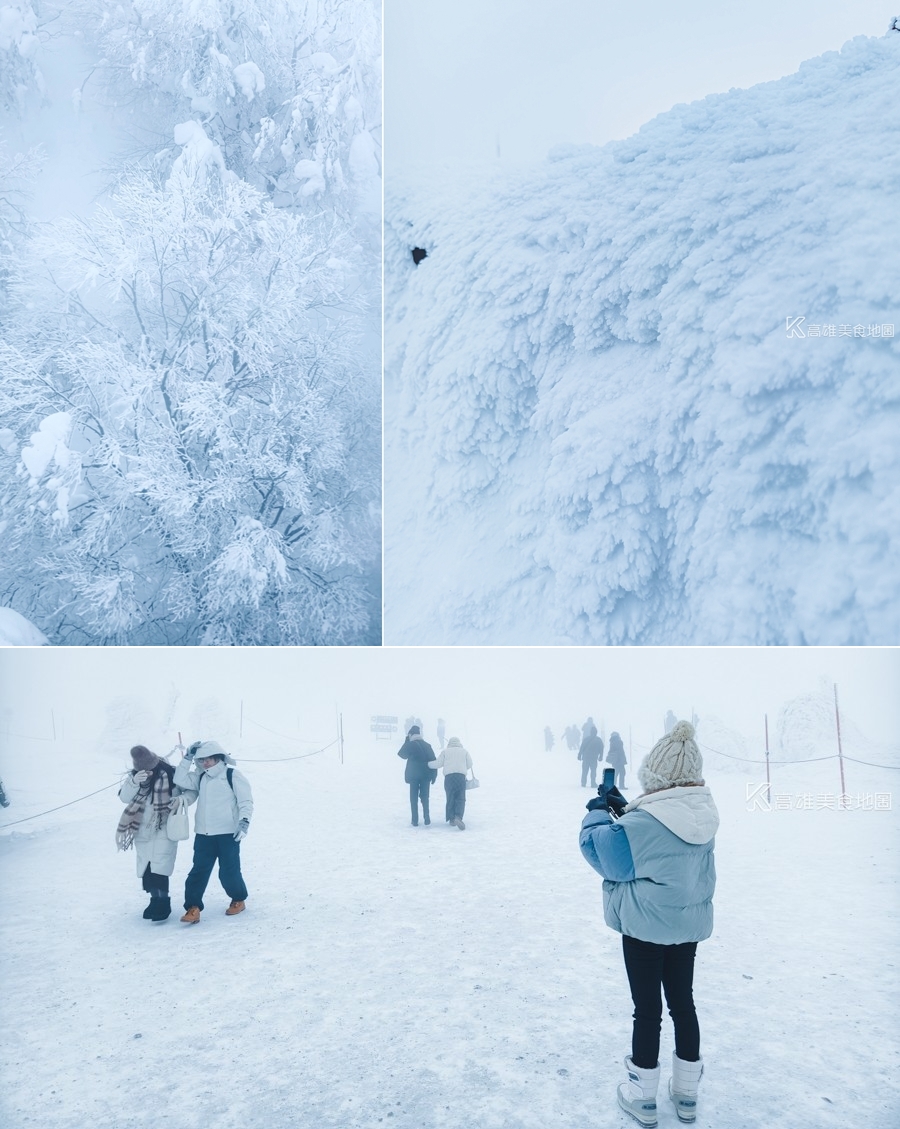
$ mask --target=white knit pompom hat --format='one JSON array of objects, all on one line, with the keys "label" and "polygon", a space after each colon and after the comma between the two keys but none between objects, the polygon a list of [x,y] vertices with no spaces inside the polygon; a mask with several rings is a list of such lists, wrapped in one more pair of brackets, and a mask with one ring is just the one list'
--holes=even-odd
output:
[{"label": "white knit pompom hat", "polygon": [[683,720],[676,723],[671,732],[658,741],[644,759],[638,770],[639,781],[646,792],[683,785],[703,783],[703,766],[702,757],[694,738],[694,728],[689,722]]}]

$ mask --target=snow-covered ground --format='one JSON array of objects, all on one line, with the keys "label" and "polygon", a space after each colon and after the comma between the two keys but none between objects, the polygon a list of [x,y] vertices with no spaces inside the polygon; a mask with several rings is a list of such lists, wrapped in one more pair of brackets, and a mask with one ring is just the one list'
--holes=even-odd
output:
[{"label": "snow-covered ground", "polygon": [[[507,177],[456,173],[388,184],[385,248],[385,640],[390,643],[880,644],[898,639],[898,490],[898,227],[890,221],[900,176],[900,124],[893,108],[900,71],[900,32],[857,38],[780,80],[674,107],[622,143],[558,150],[542,167]],[[414,267],[415,246],[428,256]]]},{"label": "snow-covered ground", "polygon": [[[348,731],[343,764],[335,747],[301,760],[274,760],[314,749],[263,733],[231,745],[255,792],[256,812],[242,853],[250,895],[246,914],[225,918],[226,897],[213,879],[201,924],[146,923],[132,855],[117,855],[112,834],[121,810],[114,784],[148,718],[119,710],[101,740],[7,739],[3,771],[12,806],[2,812],[3,900],[0,951],[4,971],[1,1121],[5,1129],[122,1129],[166,1123],[184,1129],[287,1129],[293,1127],[448,1129],[624,1127],[614,1096],[630,1037],[630,1003],[617,937],[603,925],[600,881],[580,857],[576,841],[585,799],[573,753],[543,753],[539,729],[528,746],[500,725],[466,735],[482,787],[469,795],[465,833],[444,826],[439,789],[433,792],[434,825],[412,829],[397,742]],[[715,933],[699,950],[696,987],[706,1065],[698,1127],[893,1127],[899,1117],[897,957],[897,796],[890,811],[866,809],[865,795],[892,793],[896,771],[847,764],[847,791],[864,805],[853,810],[747,810],[746,789],[758,770],[730,770],[709,753],[706,773],[721,811]],[[832,798],[839,789],[836,761],[775,769],[775,794]],[[107,785],[107,790],[69,808],[14,826],[9,824]],[[182,844],[172,883],[178,903],[190,857]],[[661,1055],[666,1066],[673,1042],[666,1018]],[[677,1125],[674,1111],[661,1103],[660,1125]]]}]

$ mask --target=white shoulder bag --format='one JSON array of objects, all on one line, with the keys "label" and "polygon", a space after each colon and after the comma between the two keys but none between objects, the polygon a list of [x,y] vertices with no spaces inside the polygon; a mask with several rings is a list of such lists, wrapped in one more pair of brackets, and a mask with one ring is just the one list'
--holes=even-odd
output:
[{"label": "white shoulder bag", "polygon": [[188,839],[190,835],[188,807],[187,801],[184,795],[179,795],[173,800],[166,823],[166,832],[169,839],[173,841],[179,841]]}]

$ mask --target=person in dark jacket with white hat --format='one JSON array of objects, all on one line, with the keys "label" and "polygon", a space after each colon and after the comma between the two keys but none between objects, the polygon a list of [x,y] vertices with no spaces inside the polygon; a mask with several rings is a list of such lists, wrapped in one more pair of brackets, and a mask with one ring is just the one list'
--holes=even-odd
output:
[{"label": "person in dark jacket with white hat", "polygon": [[218,862],[220,882],[232,901],[225,913],[230,916],[243,912],[248,894],[240,863],[240,843],[247,835],[253,810],[252,792],[245,776],[232,766],[236,763],[216,741],[206,741],[192,744],[175,771],[175,783],[187,794],[197,797],[193,865],[186,879],[183,923],[196,924],[204,907],[203,896],[214,866]]},{"label": "person in dark jacket with white hat", "polygon": [[693,971],[697,944],[711,935],[713,924],[712,900],[715,887],[714,839],[720,821],[710,790],[704,783],[702,759],[690,722],[681,721],[649,751],[637,773],[645,792],[628,804],[615,787],[590,800],[580,833],[580,849],[587,862],[603,876],[604,917],[608,925],[622,934],[623,958],[635,1007],[631,1056],[624,1059],[629,1080],[618,1087],[618,1106],[647,1129],[657,1126],[656,1097],[660,1072],[658,1059],[662,1010],[661,988],[674,1023],[675,1041],[669,1092],[680,1121],[691,1124],[696,1118],[698,1085],[702,1072],[699,1027],[693,997]]}]

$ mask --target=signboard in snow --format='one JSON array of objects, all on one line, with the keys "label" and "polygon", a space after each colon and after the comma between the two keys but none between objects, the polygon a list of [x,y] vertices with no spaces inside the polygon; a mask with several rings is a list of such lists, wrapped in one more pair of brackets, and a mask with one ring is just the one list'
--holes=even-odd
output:
[{"label": "signboard in snow", "polygon": [[385,715],[376,715],[371,717],[370,730],[376,734],[376,737],[383,736],[387,737],[398,730],[398,717]]}]

